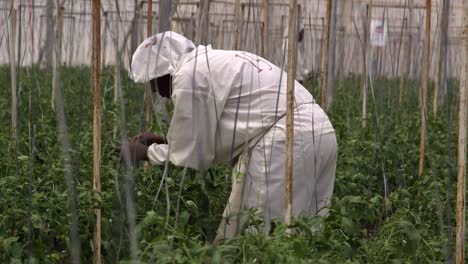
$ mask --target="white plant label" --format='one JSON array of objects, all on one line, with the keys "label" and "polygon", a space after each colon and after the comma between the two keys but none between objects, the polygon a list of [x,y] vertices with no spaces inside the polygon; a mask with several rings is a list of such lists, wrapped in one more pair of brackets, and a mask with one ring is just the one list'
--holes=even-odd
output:
[{"label": "white plant label", "polygon": [[372,46],[382,47],[386,45],[385,44],[387,39],[387,24],[386,24],[384,19],[373,19],[371,20],[370,31],[370,42]]}]

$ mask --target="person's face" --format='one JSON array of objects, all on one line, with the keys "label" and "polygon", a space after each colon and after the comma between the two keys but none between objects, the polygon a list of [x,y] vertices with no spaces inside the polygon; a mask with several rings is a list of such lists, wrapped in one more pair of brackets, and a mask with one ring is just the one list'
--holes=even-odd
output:
[{"label": "person's face", "polygon": [[150,81],[152,91],[154,92],[158,91],[158,92],[161,96],[166,98],[170,98],[172,93],[172,77],[168,74],[157,78]]}]

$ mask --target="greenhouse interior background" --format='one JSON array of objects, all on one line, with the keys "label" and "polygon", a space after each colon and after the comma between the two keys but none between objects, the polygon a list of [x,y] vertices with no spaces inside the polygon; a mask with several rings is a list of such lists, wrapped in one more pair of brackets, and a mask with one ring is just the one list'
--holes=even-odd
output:
[{"label": "greenhouse interior background", "polygon": [[[0,6],[0,157],[0,263],[458,263],[466,263],[466,152],[468,44],[468,0],[67,0],[2,0]],[[151,91],[149,83],[137,83],[132,80],[132,57],[145,39],[165,31],[173,31],[201,46],[211,45],[214,50],[239,50],[260,56],[283,70],[285,76],[297,76],[333,124],[338,144],[335,185],[328,214],[294,218],[288,223],[272,221],[269,233],[257,232],[266,223],[250,210],[249,231],[220,243],[215,239],[231,189],[232,164],[215,164],[205,171],[168,163],[164,166],[122,164],[116,146],[124,145],[142,130],[167,136],[175,107],[171,100]]]}]

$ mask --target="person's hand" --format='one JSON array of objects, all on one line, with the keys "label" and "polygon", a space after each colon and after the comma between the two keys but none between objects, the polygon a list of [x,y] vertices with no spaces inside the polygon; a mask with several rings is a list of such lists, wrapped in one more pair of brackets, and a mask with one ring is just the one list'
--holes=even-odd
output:
[{"label": "person's hand", "polygon": [[146,146],[149,146],[155,143],[158,144],[165,144],[167,143],[165,139],[163,137],[150,133],[146,132],[142,132],[131,138],[130,142],[138,142]]},{"label": "person's hand", "polygon": [[116,147],[116,150],[119,154],[121,163],[127,163],[127,161],[133,166],[134,166],[140,161],[149,160],[147,154],[148,148],[149,147],[145,145],[138,142],[130,142],[122,144]]}]

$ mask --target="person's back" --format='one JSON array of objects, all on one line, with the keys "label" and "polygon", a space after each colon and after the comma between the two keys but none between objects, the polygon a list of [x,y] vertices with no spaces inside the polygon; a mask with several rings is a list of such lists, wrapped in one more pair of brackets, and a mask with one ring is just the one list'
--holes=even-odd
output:
[{"label": "person's back", "polygon": [[[286,94],[287,74],[278,67],[262,57],[243,51],[214,50],[210,47],[201,46],[182,58],[174,75],[174,92],[180,89],[212,94],[217,103],[216,110],[222,112],[218,121],[216,152],[215,162],[228,162],[242,152],[246,144],[251,147],[269,130],[274,126],[278,132],[275,136],[276,140],[284,140],[285,132]],[[299,83],[295,81],[295,132],[297,137],[308,137],[333,132],[333,127],[325,114],[315,101],[311,94]]]},{"label": "person's back", "polygon": [[[186,99],[184,105],[197,104],[204,110],[192,114],[197,124],[204,122],[206,118],[216,117],[216,121],[210,123],[216,126],[214,149],[213,163],[237,161],[234,173],[245,177],[233,178],[233,189],[229,203],[224,213],[225,219],[235,217],[230,220],[231,224],[223,221],[218,232],[220,237],[231,237],[240,231],[245,221],[236,217],[245,209],[256,208],[266,222],[265,230],[268,230],[269,221],[273,219],[283,219],[285,204],[285,152],[286,129],[285,120],[286,108],[287,74],[278,67],[261,57],[247,52],[237,51],[211,50],[211,47],[201,46],[182,57],[174,73],[174,84],[175,104],[178,104],[178,94],[185,94]],[[294,136],[294,197],[293,213],[296,217],[300,214],[313,215],[328,204],[332,194],[336,161],[336,141],[333,128],[325,113],[315,102],[312,95],[299,83],[295,81]],[[198,146],[192,148],[196,157],[207,155],[202,141],[198,141]],[[326,214],[326,209],[320,213]]]}]

